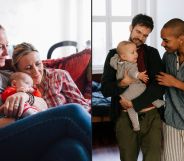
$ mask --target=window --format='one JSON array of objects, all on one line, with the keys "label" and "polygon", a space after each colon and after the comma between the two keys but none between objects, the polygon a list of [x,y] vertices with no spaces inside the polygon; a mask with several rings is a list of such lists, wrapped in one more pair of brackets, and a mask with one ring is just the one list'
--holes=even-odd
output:
[{"label": "window", "polygon": [[127,40],[129,37],[129,28],[132,18],[136,13],[137,15],[137,6],[136,1],[130,0],[92,0],[92,21],[93,19],[92,26],[92,33],[93,55],[92,59],[93,59],[92,63],[93,67],[93,73],[103,72],[102,71],[103,67],[107,53],[108,53],[109,49],[114,48],[116,47],[119,41],[123,40]]},{"label": "window", "polygon": [[[70,40],[77,42],[79,51],[81,51],[86,48],[86,42],[91,40],[91,0],[29,0],[14,0],[13,3],[9,0],[5,1],[1,1],[3,7],[0,8],[0,13],[1,25],[3,25],[7,31],[9,41],[11,46],[23,42],[27,42],[31,43],[38,49],[40,53],[41,59],[46,59],[48,50],[52,45],[61,41]],[[66,56],[72,52],[65,52],[69,50],[62,50],[62,56]],[[56,51],[56,57],[59,52]],[[72,50],[73,53],[76,50]]]}]

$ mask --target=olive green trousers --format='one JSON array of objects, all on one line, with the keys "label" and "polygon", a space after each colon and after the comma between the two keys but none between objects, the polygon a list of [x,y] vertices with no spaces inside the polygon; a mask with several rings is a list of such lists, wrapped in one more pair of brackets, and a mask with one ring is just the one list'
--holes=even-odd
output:
[{"label": "olive green trousers", "polygon": [[158,109],[154,109],[149,111],[148,112],[139,114],[140,129],[141,130],[137,132],[133,131],[133,128],[127,112],[122,111],[121,114],[116,123],[116,136],[120,152],[120,157],[121,161],[137,161],[138,156],[141,149],[143,156],[143,161],[160,161],[161,159],[161,138],[162,140],[161,131],[161,121],[160,116],[157,110]]}]

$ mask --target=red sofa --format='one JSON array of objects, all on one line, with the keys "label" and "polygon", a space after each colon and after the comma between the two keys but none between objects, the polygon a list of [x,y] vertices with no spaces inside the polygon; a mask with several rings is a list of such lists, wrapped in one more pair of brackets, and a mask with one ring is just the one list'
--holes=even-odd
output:
[{"label": "red sofa", "polygon": [[[68,71],[76,84],[86,99],[87,98],[91,99],[91,78],[88,76],[91,75],[91,51],[90,49],[86,49],[82,51],[71,55],[70,56],[56,59],[51,59],[43,60],[44,67],[61,69]],[[6,69],[11,70],[13,70],[11,63],[11,59],[7,59],[6,61],[6,65],[2,68],[0,68],[0,70]]]}]

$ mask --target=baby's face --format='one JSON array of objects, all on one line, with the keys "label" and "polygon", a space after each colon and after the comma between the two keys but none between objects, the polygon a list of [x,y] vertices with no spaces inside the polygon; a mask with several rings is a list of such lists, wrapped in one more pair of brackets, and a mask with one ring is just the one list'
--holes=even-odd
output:
[{"label": "baby's face", "polygon": [[124,47],[122,47],[122,52],[120,54],[121,59],[125,61],[131,62],[132,63],[136,63],[137,61],[138,56],[137,51],[136,45],[132,44],[127,44],[129,45],[124,45]]},{"label": "baby's face", "polygon": [[28,89],[33,87],[33,80],[29,77],[25,77],[22,79],[16,80],[16,87],[19,88],[23,88]]}]

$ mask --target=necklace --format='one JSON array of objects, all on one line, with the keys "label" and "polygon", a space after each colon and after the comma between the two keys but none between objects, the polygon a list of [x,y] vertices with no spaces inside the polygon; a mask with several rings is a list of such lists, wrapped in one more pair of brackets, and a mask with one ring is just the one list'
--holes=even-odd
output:
[{"label": "necklace", "polygon": [[178,73],[179,69],[179,56],[177,55],[176,68]]}]

